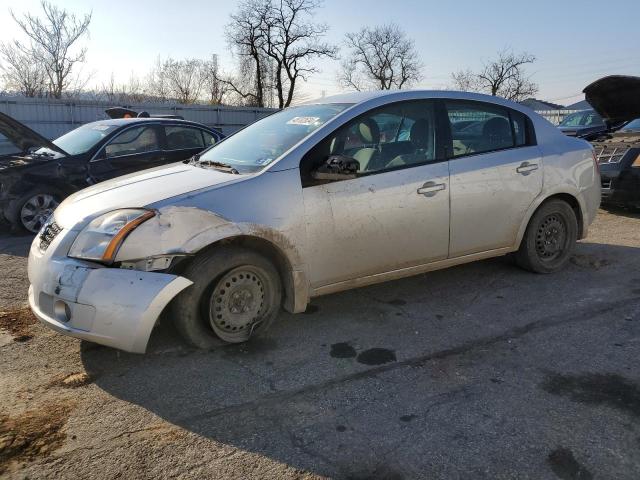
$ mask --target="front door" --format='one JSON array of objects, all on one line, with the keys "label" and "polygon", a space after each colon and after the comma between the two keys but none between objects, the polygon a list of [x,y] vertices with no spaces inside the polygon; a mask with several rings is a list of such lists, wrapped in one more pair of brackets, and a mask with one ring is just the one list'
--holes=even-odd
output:
[{"label": "front door", "polygon": [[[448,162],[439,157],[438,139],[434,104],[424,101],[399,103],[375,110],[358,118],[339,129],[322,142],[303,159],[301,168],[307,237],[306,259],[308,258],[312,289],[352,279],[388,272],[447,258],[449,238],[449,181]],[[357,159],[361,166],[356,178],[320,184],[311,178],[311,172],[330,155],[342,155]]]},{"label": "front door", "polygon": [[91,178],[97,182],[161,165],[166,163],[165,154],[161,148],[159,138],[160,133],[157,125],[142,125],[129,128],[118,134],[102,148],[90,163],[89,168]]}]

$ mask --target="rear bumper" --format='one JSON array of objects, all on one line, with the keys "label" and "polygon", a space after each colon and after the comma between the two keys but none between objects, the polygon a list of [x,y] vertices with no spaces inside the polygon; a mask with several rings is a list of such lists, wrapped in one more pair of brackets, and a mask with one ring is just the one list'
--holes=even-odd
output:
[{"label": "rear bumper", "polygon": [[34,313],[42,323],[60,333],[134,353],[144,353],[152,330],[161,312],[174,296],[193,283],[184,278],[169,274],[102,267],[68,258],[52,256],[40,252],[36,240],[32,246],[29,258],[29,304]]}]

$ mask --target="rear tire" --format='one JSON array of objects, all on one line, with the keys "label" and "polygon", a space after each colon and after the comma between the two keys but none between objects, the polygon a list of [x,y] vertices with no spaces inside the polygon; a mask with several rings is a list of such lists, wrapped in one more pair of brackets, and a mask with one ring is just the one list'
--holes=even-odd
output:
[{"label": "rear tire", "polygon": [[575,213],[569,204],[561,200],[550,200],[540,206],[531,218],[520,247],[516,254],[516,263],[522,268],[537,273],[553,273],[563,268],[569,260],[574,249],[577,238],[578,225]]},{"label": "rear tire", "polygon": [[186,342],[198,348],[209,349],[229,343],[240,343],[248,341],[252,337],[264,333],[274,322],[280,310],[282,299],[282,290],[280,278],[277,270],[269,260],[247,249],[231,246],[223,246],[201,257],[196,257],[186,268],[182,275],[195,283],[177,296],[172,304],[173,317],[177,329]]}]

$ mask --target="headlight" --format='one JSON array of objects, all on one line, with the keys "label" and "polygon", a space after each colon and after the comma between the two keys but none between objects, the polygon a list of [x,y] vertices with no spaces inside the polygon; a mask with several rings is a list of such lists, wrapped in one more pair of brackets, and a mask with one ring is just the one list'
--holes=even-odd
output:
[{"label": "headlight", "polygon": [[111,263],[113,262],[120,246],[129,233],[142,223],[155,215],[155,211],[140,209],[123,209],[110,212],[94,219],[82,230],[72,245],[68,255],[75,258]]}]

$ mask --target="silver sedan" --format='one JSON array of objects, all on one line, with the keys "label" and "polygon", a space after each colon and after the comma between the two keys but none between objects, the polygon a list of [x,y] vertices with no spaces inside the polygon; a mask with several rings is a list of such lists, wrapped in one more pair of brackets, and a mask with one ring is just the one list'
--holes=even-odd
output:
[{"label": "silver sedan", "polygon": [[518,265],[535,273],[552,273],[567,263],[577,239],[584,238],[600,202],[600,177],[590,144],[567,136],[529,109],[511,102],[478,94],[438,91],[394,91],[340,95],[282,110],[244,129],[187,162],[152,169],[92,186],[75,194],[62,203],[34,241],[29,257],[30,305],[42,322],[62,333],[133,352],[143,352],[159,315],[167,309],[186,342],[205,349],[224,342],[244,342],[268,329],[283,308],[291,312],[303,312],[313,297],[514,252]]}]

